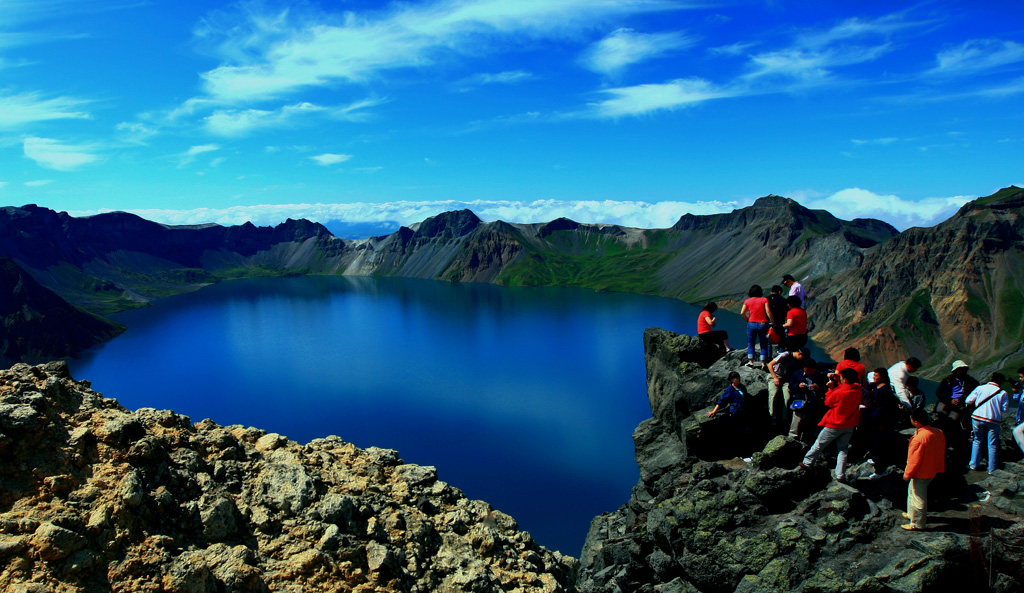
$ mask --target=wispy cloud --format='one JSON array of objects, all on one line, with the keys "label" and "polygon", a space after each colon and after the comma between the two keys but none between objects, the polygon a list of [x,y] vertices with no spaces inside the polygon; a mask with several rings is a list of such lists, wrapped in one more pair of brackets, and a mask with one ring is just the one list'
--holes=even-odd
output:
[{"label": "wispy cloud", "polygon": [[709,100],[735,96],[735,91],[717,87],[708,81],[700,79],[681,79],[662,84],[647,84],[601,90],[601,94],[609,97],[590,105],[590,109],[582,115],[603,118],[616,118],[626,116],[638,116],[661,110],[673,110],[695,105]]},{"label": "wispy cloud", "polygon": [[241,110],[232,109],[215,111],[204,119],[204,126],[206,130],[216,135],[228,137],[241,137],[259,129],[289,127],[309,123],[312,116],[325,116],[338,120],[356,121],[365,120],[368,116],[364,110],[384,102],[378,99],[365,99],[346,106],[338,107],[322,106],[307,102],[284,106],[276,110],[247,109]]},{"label": "wispy cloud", "polygon": [[362,83],[390,70],[431,65],[447,52],[464,53],[481,51],[481,39],[522,36],[538,38],[560,38],[613,16],[681,9],[686,4],[665,0],[563,0],[558,2],[486,0],[443,0],[416,5],[396,4],[389,10],[360,15],[348,12],[343,16],[325,14],[301,15],[296,12],[267,13],[254,4],[246,4],[243,11],[233,14],[220,13],[206,20],[196,33],[226,63],[202,75],[207,94],[217,100],[230,103],[285,97],[301,88],[323,86],[337,82]]},{"label": "wispy cloud", "polygon": [[23,185],[27,187],[39,187],[44,186],[50,184],[54,182],[54,180],[46,179],[36,180],[24,182]]},{"label": "wispy cloud", "polygon": [[990,70],[1024,61],[1024,45],[1017,42],[993,39],[969,40],[959,46],[939,52],[936,57],[936,65],[928,74],[947,75],[968,75]]},{"label": "wispy cloud", "polygon": [[343,154],[324,153],[324,154],[308,157],[321,166],[329,166],[350,160],[353,155]]},{"label": "wispy cloud", "polygon": [[512,70],[495,73],[480,73],[463,79],[459,81],[455,85],[460,92],[468,91],[480,86],[496,84],[517,84],[536,78],[532,73],[522,70]]},{"label": "wispy cloud", "polygon": [[47,98],[39,93],[26,93],[16,94],[0,91],[0,129],[16,129],[35,122],[63,119],[88,119],[92,116],[80,108],[89,101],[67,97],[53,97]]},{"label": "wispy cloud", "polygon": [[181,168],[195,161],[198,156],[202,154],[219,150],[221,146],[216,144],[194,145],[184,152],[179,154],[175,157],[178,161],[178,167]]},{"label": "wispy cloud", "polygon": [[899,138],[890,137],[882,137],[884,138],[866,139],[851,139],[851,143],[858,145],[885,145],[894,143],[899,141]]},{"label": "wispy cloud", "polygon": [[96,153],[99,148],[95,145],[84,145],[66,144],[54,139],[34,137],[28,137],[23,140],[23,148],[24,156],[35,161],[39,166],[60,171],[74,171],[86,165],[97,162],[102,159]]},{"label": "wispy cloud", "polygon": [[680,32],[654,33],[640,33],[628,28],[620,28],[595,44],[584,54],[581,60],[584,66],[591,70],[608,75],[615,75],[628,66],[664,55],[693,45],[697,40]]}]

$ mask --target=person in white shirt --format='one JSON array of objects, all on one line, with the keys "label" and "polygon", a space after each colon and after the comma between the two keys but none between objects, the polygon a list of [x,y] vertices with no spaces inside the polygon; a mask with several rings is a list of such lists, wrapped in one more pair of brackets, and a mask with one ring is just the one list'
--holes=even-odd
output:
[{"label": "person in white shirt", "polygon": [[966,403],[968,407],[975,406],[972,416],[974,433],[970,469],[979,470],[983,443],[987,442],[988,450],[988,474],[993,473],[998,467],[999,440],[1002,417],[1009,407],[1009,396],[1001,386],[1005,381],[1005,376],[997,372],[992,374],[989,382],[974,389],[967,398]]},{"label": "person in white shirt", "polygon": [[782,277],[782,283],[789,288],[789,296],[797,296],[800,300],[801,308],[804,308],[805,302],[807,295],[802,285],[794,279],[793,275],[787,274]]},{"label": "person in white shirt", "polygon": [[906,381],[909,376],[917,371],[922,365],[920,360],[914,356],[891,366],[888,370],[891,388],[905,410],[909,412],[913,407],[912,393],[906,385]]}]

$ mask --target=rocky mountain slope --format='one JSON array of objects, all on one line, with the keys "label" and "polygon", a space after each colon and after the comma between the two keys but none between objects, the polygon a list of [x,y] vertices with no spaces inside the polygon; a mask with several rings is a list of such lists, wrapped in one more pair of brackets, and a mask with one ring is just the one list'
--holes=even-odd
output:
[{"label": "rocky mountain slope", "polygon": [[74,307],[49,290],[39,284],[10,259],[0,256],[0,366],[5,367],[22,360],[69,356],[123,332],[123,327]]},{"label": "rocky mountain slope", "polygon": [[[745,356],[740,352],[712,363],[697,339],[651,328],[644,337],[652,417],[639,425],[633,435],[641,478],[628,502],[618,510],[594,519],[582,554],[578,586],[582,592],[694,593],[739,591],[851,592],[957,590],[1019,591],[1024,584],[1020,568],[1024,555],[1024,497],[1019,496],[1024,468],[1007,426],[1003,435],[1003,459],[1012,459],[991,476],[965,475],[963,468],[950,467],[930,487],[930,528],[920,533],[900,530],[907,489],[895,466],[883,480],[866,479],[873,469],[854,458],[848,485],[832,480],[828,468],[835,460],[803,471],[797,466],[808,445],[771,433],[765,406],[768,386],[765,372],[741,366]],[[726,432],[727,426],[705,416],[727,383],[727,374],[738,370],[753,398],[756,449],[749,464],[734,456],[736,435]],[[908,432],[891,445],[905,457]]]},{"label": "rocky mountain slope", "polygon": [[21,593],[62,593],[104,591],[188,593],[287,591],[310,593],[324,591],[479,592],[572,591],[576,561],[540,547],[509,517],[440,480],[434,468],[404,464],[393,449],[360,449],[336,437],[316,439],[304,446],[258,429],[198,422],[166,410],[142,409],[132,412],[91,390],[87,381],[73,381],[63,361],[35,367],[20,364],[0,373],[0,590]]},{"label": "rocky mountain slope", "polygon": [[856,345],[872,360],[896,361],[910,352],[945,373],[954,359],[969,359],[980,378],[995,369],[1010,368],[1010,376],[1024,359],[1024,218],[1024,190],[1012,187],[966,204],[953,217],[932,228],[910,228],[869,254],[861,266],[817,284],[818,294],[811,312],[820,322],[814,338],[838,351],[847,345]]}]

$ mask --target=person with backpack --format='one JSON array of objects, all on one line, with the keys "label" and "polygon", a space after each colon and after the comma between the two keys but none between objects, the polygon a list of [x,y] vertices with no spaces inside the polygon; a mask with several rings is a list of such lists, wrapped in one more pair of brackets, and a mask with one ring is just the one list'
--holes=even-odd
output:
[{"label": "person with backpack", "polygon": [[970,469],[975,471],[980,469],[982,449],[987,442],[988,452],[988,464],[987,468],[989,475],[998,469],[999,437],[1002,420],[1002,416],[1009,408],[1009,396],[1002,387],[1006,377],[996,371],[990,378],[989,382],[974,389],[968,396],[966,402],[968,409],[973,409],[971,414],[974,432],[970,465]]},{"label": "person with backpack", "polygon": [[768,407],[773,427],[780,424],[784,427],[789,425],[789,407],[792,401],[790,380],[795,372],[802,368],[802,360],[810,356],[810,349],[805,348],[789,352],[782,352],[768,363],[768,370],[771,375],[773,384],[769,384],[769,394]]}]

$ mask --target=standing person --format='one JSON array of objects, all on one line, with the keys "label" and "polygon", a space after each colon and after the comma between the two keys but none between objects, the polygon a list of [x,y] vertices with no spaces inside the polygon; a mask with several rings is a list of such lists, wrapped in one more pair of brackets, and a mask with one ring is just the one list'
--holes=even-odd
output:
[{"label": "standing person", "polygon": [[816,427],[824,411],[823,397],[826,384],[828,380],[817,368],[817,362],[806,356],[803,360],[803,368],[795,372],[790,381],[790,391],[792,399],[791,407],[793,415],[788,436],[806,442],[813,442],[817,435]]},{"label": "standing person", "polygon": [[778,337],[778,353],[789,350],[787,339],[787,334],[784,326],[789,308],[788,300],[782,295],[783,289],[780,285],[775,285],[771,287],[768,299],[769,309],[771,310],[773,322],[772,327]]},{"label": "standing person", "polygon": [[904,480],[908,482],[907,515],[910,523],[901,525],[901,529],[913,531],[922,530],[926,527],[927,507],[927,492],[928,486],[937,473],[945,472],[945,454],[946,442],[943,432],[931,426],[927,412],[916,408],[911,414],[911,423],[917,429],[909,442],[906,468],[904,472]]},{"label": "standing person", "polygon": [[768,370],[772,377],[774,385],[769,385],[769,395],[768,405],[772,426],[780,425],[787,426],[789,419],[789,408],[792,402],[790,381],[794,373],[802,367],[802,361],[810,356],[810,352],[807,348],[790,352],[782,352],[768,363]]},{"label": "standing person", "polygon": [[968,445],[971,419],[966,409],[966,398],[980,383],[968,373],[969,365],[961,359],[953,362],[950,374],[941,380],[935,392],[937,401],[934,407],[935,417],[934,426],[943,432],[952,451],[951,462],[957,467],[962,467],[968,463],[970,452]]},{"label": "standing person", "polygon": [[845,472],[847,464],[849,442],[859,421],[862,392],[856,372],[851,369],[844,369],[839,375],[837,384],[837,378],[834,374],[830,379],[824,402],[828,409],[819,425],[823,427],[817,438],[799,466],[806,469],[817,460],[823,449],[833,442],[837,443],[838,453],[835,477],[838,482],[846,482]]},{"label": "standing person", "polygon": [[768,344],[767,332],[769,323],[773,321],[767,298],[763,296],[763,289],[758,285],[753,285],[748,292],[748,297],[744,302],[741,310],[741,314],[747,322],[748,366],[755,367],[755,341],[759,342],[762,367],[770,360],[770,348]]},{"label": "standing person", "polygon": [[795,280],[793,276],[789,274],[785,274],[782,279],[782,284],[789,288],[789,296],[796,296],[800,299],[801,307],[804,308],[807,295],[802,285]]},{"label": "standing person", "polygon": [[807,315],[806,311],[802,306],[799,297],[795,296],[790,296],[786,298],[789,306],[784,325],[786,331],[788,347],[795,350],[805,347],[808,343],[807,326]]},{"label": "standing person", "polygon": [[862,385],[867,385],[866,367],[861,361],[859,350],[853,347],[849,347],[844,352],[844,359],[836,365],[836,372],[838,373],[845,368],[851,368],[857,371],[860,381]]},{"label": "standing person", "polygon": [[920,360],[914,356],[891,366],[887,372],[893,392],[897,397],[904,408],[908,413],[913,408],[912,399],[912,394],[905,384],[908,377],[915,372],[922,366]]},{"label": "standing person", "polygon": [[697,330],[698,338],[710,344],[719,344],[727,353],[731,351],[728,342],[728,333],[724,330],[715,330],[716,318],[714,314],[718,307],[715,302],[709,302],[698,315],[697,326]]},{"label": "standing person", "polygon": [[970,466],[971,471],[980,469],[980,465],[983,442],[987,442],[988,450],[988,474],[993,473],[998,467],[999,436],[1003,413],[1008,410],[1009,397],[1001,386],[1005,381],[1005,377],[1001,373],[995,372],[990,378],[989,382],[974,389],[967,397],[966,404],[975,406],[972,416],[974,433]]},{"label": "standing person", "polygon": [[1024,452],[1024,396],[1024,367],[1018,368],[1018,375],[1019,381],[1014,384],[1014,397],[1017,402],[1017,408],[1015,420],[1015,427],[1013,430],[1013,436],[1020,449]]},{"label": "standing person", "polygon": [[902,408],[892,390],[885,368],[877,368],[871,374],[871,382],[868,384],[861,414],[861,422],[857,430],[863,432],[862,442],[867,449],[868,461],[874,470],[868,479],[878,479],[886,476],[892,457],[888,448],[890,436],[897,426]]}]

